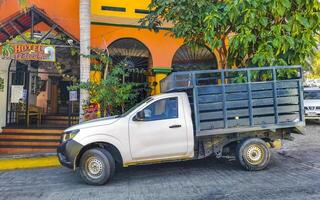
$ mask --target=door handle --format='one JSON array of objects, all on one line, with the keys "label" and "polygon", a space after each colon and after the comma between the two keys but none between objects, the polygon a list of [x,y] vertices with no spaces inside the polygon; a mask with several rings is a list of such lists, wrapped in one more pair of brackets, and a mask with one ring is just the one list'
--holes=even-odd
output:
[{"label": "door handle", "polygon": [[180,125],[173,125],[169,126],[169,128],[180,128],[182,126]]}]

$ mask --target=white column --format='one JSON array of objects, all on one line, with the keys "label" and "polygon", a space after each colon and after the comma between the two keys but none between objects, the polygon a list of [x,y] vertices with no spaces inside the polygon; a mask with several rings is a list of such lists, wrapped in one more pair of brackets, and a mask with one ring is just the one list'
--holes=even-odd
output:
[{"label": "white column", "polygon": [[[91,32],[90,17],[91,13],[90,0],[80,0],[79,12],[80,20],[80,54],[83,55],[89,55],[90,53],[89,47],[90,47]],[[85,58],[82,56],[80,56],[80,82],[87,82],[89,79],[90,75],[90,60],[89,58]],[[88,101],[89,99],[89,92],[81,89],[80,92],[80,121],[83,121],[83,116],[84,112],[82,108],[82,107],[85,102],[83,101]]]}]

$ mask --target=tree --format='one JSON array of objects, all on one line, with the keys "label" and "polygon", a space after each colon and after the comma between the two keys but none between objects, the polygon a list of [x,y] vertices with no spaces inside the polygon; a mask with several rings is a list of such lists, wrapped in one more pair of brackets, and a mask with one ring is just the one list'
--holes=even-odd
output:
[{"label": "tree", "polygon": [[[90,19],[91,14],[90,11],[90,0],[80,0],[79,14],[80,18],[80,54],[83,55],[90,55],[90,36],[91,32]],[[90,74],[90,60],[91,59],[86,56],[80,56],[80,82],[86,82],[89,80]],[[84,112],[83,109],[83,105],[85,105],[89,99],[89,94],[87,90],[81,88],[80,93],[80,121],[82,121]]]},{"label": "tree", "polygon": [[88,83],[95,89],[95,94],[91,96],[91,100],[100,104],[103,112],[104,116],[124,113],[127,109],[127,105],[131,102],[135,102],[138,94],[134,92],[135,83],[124,81],[129,75],[128,71],[124,67],[122,64],[119,64],[112,68],[112,69],[106,78],[102,79],[100,83]]},{"label": "tree", "polygon": [[173,24],[171,31],[175,37],[184,38],[187,43],[201,45],[206,44],[217,50],[223,69],[234,65],[238,67],[251,66],[288,65],[305,64],[307,59],[314,54],[317,44],[317,40],[315,36],[319,34],[320,24],[320,3],[316,0],[216,0],[212,1],[202,0],[181,0],[177,1],[155,0],[150,5],[150,14],[141,20],[142,25],[147,26],[151,29],[158,31],[163,21],[167,21]]},{"label": "tree", "polygon": [[309,69],[308,70],[307,75],[306,73],[306,78],[311,79],[320,79],[320,51],[318,51],[315,55],[312,60],[312,62]]}]

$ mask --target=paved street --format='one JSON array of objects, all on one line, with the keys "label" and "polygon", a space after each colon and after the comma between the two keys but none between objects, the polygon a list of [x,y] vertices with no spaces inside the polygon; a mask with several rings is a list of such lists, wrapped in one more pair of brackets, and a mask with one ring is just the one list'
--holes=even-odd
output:
[{"label": "paved street", "polygon": [[65,199],[134,199],[138,200],[163,199],[260,199],[279,199],[283,200],[292,199],[320,199],[320,124],[310,124],[307,129],[308,136],[297,136],[295,142],[286,142],[283,149],[277,152],[273,152],[272,161],[270,167],[266,170],[258,172],[248,172],[243,170],[233,161],[209,159],[204,160],[146,166],[131,167],[118,172],[110,184],[98,187],[90,186],[84,184],[77,174],[67,169],[63,168],[40,169],[0,172],[0,199],[56,199],[60,200]]}]

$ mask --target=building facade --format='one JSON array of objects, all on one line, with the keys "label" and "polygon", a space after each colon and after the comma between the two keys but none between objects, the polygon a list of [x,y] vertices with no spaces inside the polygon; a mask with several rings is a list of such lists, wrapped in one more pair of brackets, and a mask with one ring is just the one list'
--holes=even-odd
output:
[{"label": "building facade", "polygon": [[[179,71],[197,69],[218,69],[220,64],[215,51],[205,46],[195,49],[185,45],[183,39],[174,38],[170,34],[170,24],[166,22],[160,32],[155,32],[140,26],[139,20],[147,14],[150,0],[139,0],[135,1],[123,0],[119,1],[109,0],[91,0],[91,47],[106,49],[114,65],[125,61],[127,65],[147,71],[137,76],[133,75],[134,80],[149,81],[152,95],[160,92],[159,81],[172,71]],[[39,21],[31,26],[28,25],[34,20],[32,12],[21,11],[17,1],[9,0],[0,7],[0,39],[2,43],[26,32],[38,33],[40,38],[47,36],[57,46],[57,59],[68,61],[63,68],[71,76],[80,77],[80,72],[78,59],[66,54],[63,49],[69,45],[79,45],[79,0],[59,0],[51,1],[29,0],[30,5],[39,15]],[[45,121],[40,117],[40,123],[49,123],[50,119],[55,122],[65,119],[70,109],[77,106],[76,101],[67,106],[66,89],[71,83],[67,81],[62,81],[61,76],[51,63],[45,62],[23,62],[1,59],[0,64],[0,82],[4,81],[3,89],[0,88],[0,99],[2,111],[0,113],[0,128],[12,124],[19,124],[19,118],[11,112],[17,113],[17,109],[12,107],[13,86],[18,83],[19,73],[25,73],[29,76],[19,76],[29,80],[21,83],[27,92],[27,110],[33,107],[42,109],[41,116],[49,120]],[[39,91],[32,92],[32,81],[34,77],[30,74],[35,74],[38,79],[44,83]],[[56,41],[59,35],[64,35],[66,43]],[[39,120],[33,120],[27,123],[37,125]],[[24,21],[23,15],[29,15],[29,21]],[[28,117],[28,111],[24,118],[26,123]],[[18,73],[24,67],[25,71]]]}]

